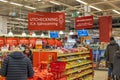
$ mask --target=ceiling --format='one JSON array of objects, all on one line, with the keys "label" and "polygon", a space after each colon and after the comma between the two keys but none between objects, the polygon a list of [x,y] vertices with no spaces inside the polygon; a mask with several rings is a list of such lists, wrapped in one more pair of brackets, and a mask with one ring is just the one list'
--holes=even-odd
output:
[{"label": "ceiling", "polygon": [[[4,16],[8,16],[8,29],[12,29],[17,32],[25,30],[27,30],[27,14],[30,12],[35,12],[39,11],[44,12],[65,12],[66,14],[66,22],[69,23],[68,26],[74,26],[73,23],[74,17],[73,19],[72,15],[74,12],[78,12],[79,14],[79,16],[92,15],[94,16],[94,19],[98,19],[98,17],[105,15],[109,15],[115,18],[118,17],[120,17],[120,0],[0,0],[0,15]],[[14,3],[18,3],[17,5]],[[56,3],[53,3],[54,2]]]}]

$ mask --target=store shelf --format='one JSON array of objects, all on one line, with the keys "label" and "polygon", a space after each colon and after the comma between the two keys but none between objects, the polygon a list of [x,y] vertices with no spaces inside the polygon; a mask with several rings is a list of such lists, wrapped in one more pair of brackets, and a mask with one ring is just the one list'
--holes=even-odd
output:
[{"label": "store shelf", "polygon": [[77,60],[85,59],[91,57],[89,56],[85,56],[83,57],[75,58],[63,60],[58,60],[61,61],[65,61],[65,62]]},{"label": "store shelf", "polygon": [[81,66],[88,64],[91,64],[92,62],[93,61],[89,61],[85,63],[84,63],[71,66],[65,68],[68,69],[76,67]]},{"label": "store shelf", "polygon": [[88,66],[84,68],[77,69],[73,71],[67,72],[66,75],[78,72],[79,71],[85,70],[93,67],[91,66],[93,65],[89,66]]},{"label": "store shelf", "polygon": [[84,52],[80,52],[70,53],[62,54],[64,53],[59,53],[58,56],[59,57],[71,56],[81,54],[86,54],[90,52],[88,51]]},{"label": "store shelf", "polygon": [[73,80],[77,78],[85,76],[91,73],[93,73],[93,71],[91,70],[86,72],[85,72],[79,75],[77,76],[79,77],[73,77],[66,79],[69,80]]}]

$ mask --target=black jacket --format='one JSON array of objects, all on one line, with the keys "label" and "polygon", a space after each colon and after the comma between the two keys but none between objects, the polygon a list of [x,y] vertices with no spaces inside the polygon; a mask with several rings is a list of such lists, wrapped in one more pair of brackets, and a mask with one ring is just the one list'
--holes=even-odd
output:
[{"label": "black jacket", "polygon": [[110,43],[110,45],[109,43],[105,51],[105,53],[106,61],[110,63],[113,63],[113,57],[116,51],[119,50],[119,46],[113,39]]},{"label": "black jacket", "polygon": [[1,70],[1,75],[6,77],[6,80],[27,80],[28,77],[32,77],[34,73],[30,59],[29,59],[26,57],[25,57],[23,53],[19,52],[15,51],[17,52],[14,52],[9,55],[4,59]]},{"label": "black jacket", "polygon": [[120,51],[117,51],[115,55],[114,54],[113,65],[113,74],[117,76],[120,76]]}]

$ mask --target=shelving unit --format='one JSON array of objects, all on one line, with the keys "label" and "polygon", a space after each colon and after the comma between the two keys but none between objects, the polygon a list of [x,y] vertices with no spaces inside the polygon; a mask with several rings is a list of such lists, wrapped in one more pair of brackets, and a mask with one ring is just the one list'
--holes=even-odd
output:
[{"label": "shelving unit", "polygon": [[91,54],[90,56],[90,51],[85,51],[87,52],[83,52],[69,53],[64,54],[60,53],[58,55],[58,61],[65,61],[66,63],[66,71],[63,73],[67,76],[67,80],[84,79],[82,80],[92,80],[93,78],[93,69],[92,60],[90,60]]}]

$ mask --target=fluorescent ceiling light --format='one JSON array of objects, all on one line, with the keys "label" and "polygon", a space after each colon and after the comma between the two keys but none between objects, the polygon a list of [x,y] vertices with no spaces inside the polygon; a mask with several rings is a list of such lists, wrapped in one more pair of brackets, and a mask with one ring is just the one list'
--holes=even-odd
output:
[{"label": "fluorescent ceiling light", "polygon": [[14,18],[17,20],[23,21],[27,21],[29,20],[18,18]]},{"label": "fluorescent ceiling light", "polygon": [[29,6],[23,6],[30,9],[36,9],[36,8]]},{"label": "fluorescent ceiling light", "polygon": [[111,10],[114,12],[118,14],[120,14],[120,12],[116,10]]},{"label": "fluorescent ceiling light", "polygon": [[18,3],[10,2],[10,4],[18,6],[23,6],[23,5]]},{"label": "fluorescent ceiling light", "polygon": [[48,1],[51,3],[58,5],[60,5],[60,4],[53,1]]},{"label": "fluorescent ceiling light", "polygon": [[85,2],[80,0],[76,0],[76,1],[85,5],[87,5],[87,3]]},{"label": "fluorescent ceiling light", "polygon": [[64,34],[63,31],[60,31],[59,34]]},{"label": "fluorescent ceiling light", "polygon": [[88,6],[99,11],[103,11],[102,10],[98,8],[93,6]]},{"label": "fluorescent ceiling light", "polygon": [[4,0],[0,0],[2,2],[9,2],[5,0]]},{"label": "fluorescent ceiling light", "polygon": [[70,22],[72,21],[66,20],[64,21],[66,22]]}]

